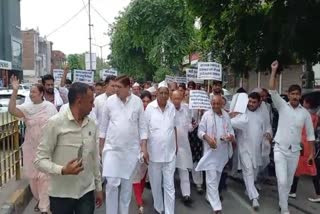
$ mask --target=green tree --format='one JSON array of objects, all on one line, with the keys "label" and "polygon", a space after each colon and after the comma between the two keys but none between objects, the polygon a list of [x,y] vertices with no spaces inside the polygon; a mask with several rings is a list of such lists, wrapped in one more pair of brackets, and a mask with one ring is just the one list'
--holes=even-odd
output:
[{"label": "green tree", "polygon": [[110,58],[112,66],[116,67],[120,72],[135,76],[142,77],[151,80],[157,70],[157,77],[163,76],[163,71],[180,69],[182,58],[190,52],[190,47],[194,40],[195,35],[194,22],[194,17],[190,14],[185,0],[134,0],[118,18],[112,28],[111,35],[111,48],[112,52]]},{"label": "green tree", "polygon": [[279,59],[284,66],[295,62],[305,62],[310,69],[312,63],[317,63],[319,60],[320,41],[318,37],[320,30],[317,26],[320,25],[320,0],[309,0],[305,1],[295,0],[268,0],[264,1],[256,0],[248,0],[244,1],[236,0],[187,0],[190,8],[195,15],[200,18],[202,26],[201,31],[203,44],[204,43],[206,52],[213,52],[214,56],[224,64],[229,66],[238,73],[245,73],[251,70],[264,70],[270,67],[270,63],[275,59]]},{"label": "green tree", "polygon": [[67,59],[68,65],[70,70],[80,69],[81,70],[85,69],[85,55],[83,54],[72,54],[68,55]]}]

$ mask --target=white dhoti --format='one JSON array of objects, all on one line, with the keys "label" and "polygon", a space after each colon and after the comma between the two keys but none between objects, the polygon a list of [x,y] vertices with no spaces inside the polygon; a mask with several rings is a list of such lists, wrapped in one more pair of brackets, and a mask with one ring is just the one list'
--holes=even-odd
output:
[{"label": "white dhoti", "polygon": [[274,150],[274,157],[278,187],[279,201],[279,205],[281,209],[282,212],[287,211],[288,211],[288,199],[295,172],[298,164],[300,153],[299,151],[295,152],[293,152],[290,150],[284,151],[279,148],[276,146]]},{"label": "white dhoti", "polygon": [[[148,175],[149,173],[149,179],[151,186],[152,194],[154,201],[154,206],[155,210],[159,213],[165,211],[165,214],[174,214],[175,200],[174,174],[176,163],[175,165],[175,159],[172,161],[163,163],[149,162]],[[163,187],[164,192],[163,194],[162,188]],[[163,200],[163,195],[165,196]]]},{"label": "white dhoti", "polygon": [[243,177],[248,195],[250,200],[257,199],[258,199],[259,195],[259,194],[255,186],[255,175],[258,170],[258,169],[253,167],[252,159],[249,154],[248,152],[244,152],[240,154],[240,160],[243,176]]}]

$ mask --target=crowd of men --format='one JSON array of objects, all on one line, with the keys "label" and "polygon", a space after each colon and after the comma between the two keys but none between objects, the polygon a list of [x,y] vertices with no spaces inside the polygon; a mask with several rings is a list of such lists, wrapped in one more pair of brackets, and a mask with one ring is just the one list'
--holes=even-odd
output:
[{"label": "crowd of men", "polygon": [[[275,89],[278,62],[274,61],[271,66],[272,71],[268,90],[264,89],[256,89],[248,94],[241,88],[236,95],[240,100],[245,96],[248,100],[245,112],[233,112],[229,102],[223,95],[222,82],[214,81],[210,98],[212,109],[206,111],[194,109],[190,110],[188,106],[190,90],[202,90],[201,85],[191,82],[187,84],[168,83],[164,81],[158,84],[147,82],[142,86],[127,76],[108,76],[104,82],[96,83],[95,88],[83,83],[73,83],[66,79],[67,70],[59,87],[54,89],[54,79],[50,74],[42,77],[42,86],[30,94],[30,99],[25,102],[33,102],[36,106],[35,97],[38,91],[44,102],[50,102],[59,112],[45,120],[39,144],[35,151],[33,163],[36,170],[49,176],[46,186],[39,184],[38,188],[47,188],[47,196],[43,194],[36,197],[39,202],[37,210],[47,214],[49,208],[53,214],[86,214],[93,213],[96,205],[100,207],[105,196],[106,214],[128,214],[133,190],[139,213],[144,213],[142,194],[146,182],[150,183],[156,213],[175,214],[175,171],[178,173],[183,201],[186,206],[192,204],[189,171],[198,192],[204,194],[204,198],[211,205],[213,213],[221,213],[223,209],[221,204],[223,187],[226,185],[227,171],[231,163],[233,173],[241,169],[247,195],[254,209],[259,210],[259,178],[266,175],[273,143],[273,152],[278,188],[280,213],[289,214],[288,197],[293,195],[291,187],[302,151],[310,150],[305,160],[309,166],[313,165],[315,174],[313,173],[316,196],[309,201],[320,202],[319,181],[319,163],[315,157],[315,126],[309,112],[300,104],[301,88],[297,85],[290,86],[288,90],[289,103],[282,99]],[[26,117],[27,104],[15,107],[13,94],[10,112],[20,117]],[[279,116],[276,133],[272,130],[273,108],[277,110]],[[308,144],[308,149],[301,144],[303,136]],[[266,101],[271,95],[272,105]],[[40,179],[43,174],[37,174],[35,178]],[[15,86],[18,80],[12,79]],[[103,195],[103,182],[106,186]],[[310,106],[312,101],[305,100]],[[50,198],[43,203],[45,197]]]}]

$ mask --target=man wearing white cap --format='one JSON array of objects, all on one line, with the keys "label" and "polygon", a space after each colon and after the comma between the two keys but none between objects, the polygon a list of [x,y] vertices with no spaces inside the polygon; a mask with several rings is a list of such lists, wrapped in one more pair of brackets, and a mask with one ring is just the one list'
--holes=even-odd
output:
[{"label": "man wearing white cap", "polygon": [[155,100],[156,99],[157,91],[155,87],[153,86],[147,89],[146,90],[150,92],[152,96],[152,100]]},{"label": "man wearing white cap", "polygon": [[140,87],[139,83],[135,82],[132,87],[132,93],[139,97],[140,97],[141,94]]},{"label": "man wearing white cap", "polygon": [[[168,102],[169,96],[169,90],[166,82],[161,82],[158,87],[157,95],[157,99],[150,103],[147,107],[145,114],[148,131],[148,140],[143,149],[148,151],[149,159],[149,166],[148,170],[150,183],[151,185],[154,202],[154,208],[159,213],[165,212],[165,214],[174,214],[175,198],[174,175],[177,149],[176,110],[172,103]],[[163,195],[162,186],[164,191]]]}]

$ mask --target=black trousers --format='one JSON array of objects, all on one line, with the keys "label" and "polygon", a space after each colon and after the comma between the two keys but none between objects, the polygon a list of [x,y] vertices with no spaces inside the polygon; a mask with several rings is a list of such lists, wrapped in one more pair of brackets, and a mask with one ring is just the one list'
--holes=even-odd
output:
[{"label": "black trousers", "polygon": [[[320,159],[318,158],[314,160],[316,161],[315,162],[317,170],[317,174],[316,176],[312,176],[312,180],[314,185],[316,195],[320,195]],[[299,179],[300,178],[295,176],[293,182],[293,184],[292,184],[290,193],[296,193]]]},{"label": "black trousers", "polygon": [[95,198],[94,191],[93,191],[86,193],[84,196],[79,199],[66,198],[50,197],[50,209],[52,213],[53,214],[94,214],[95,206]]}]

